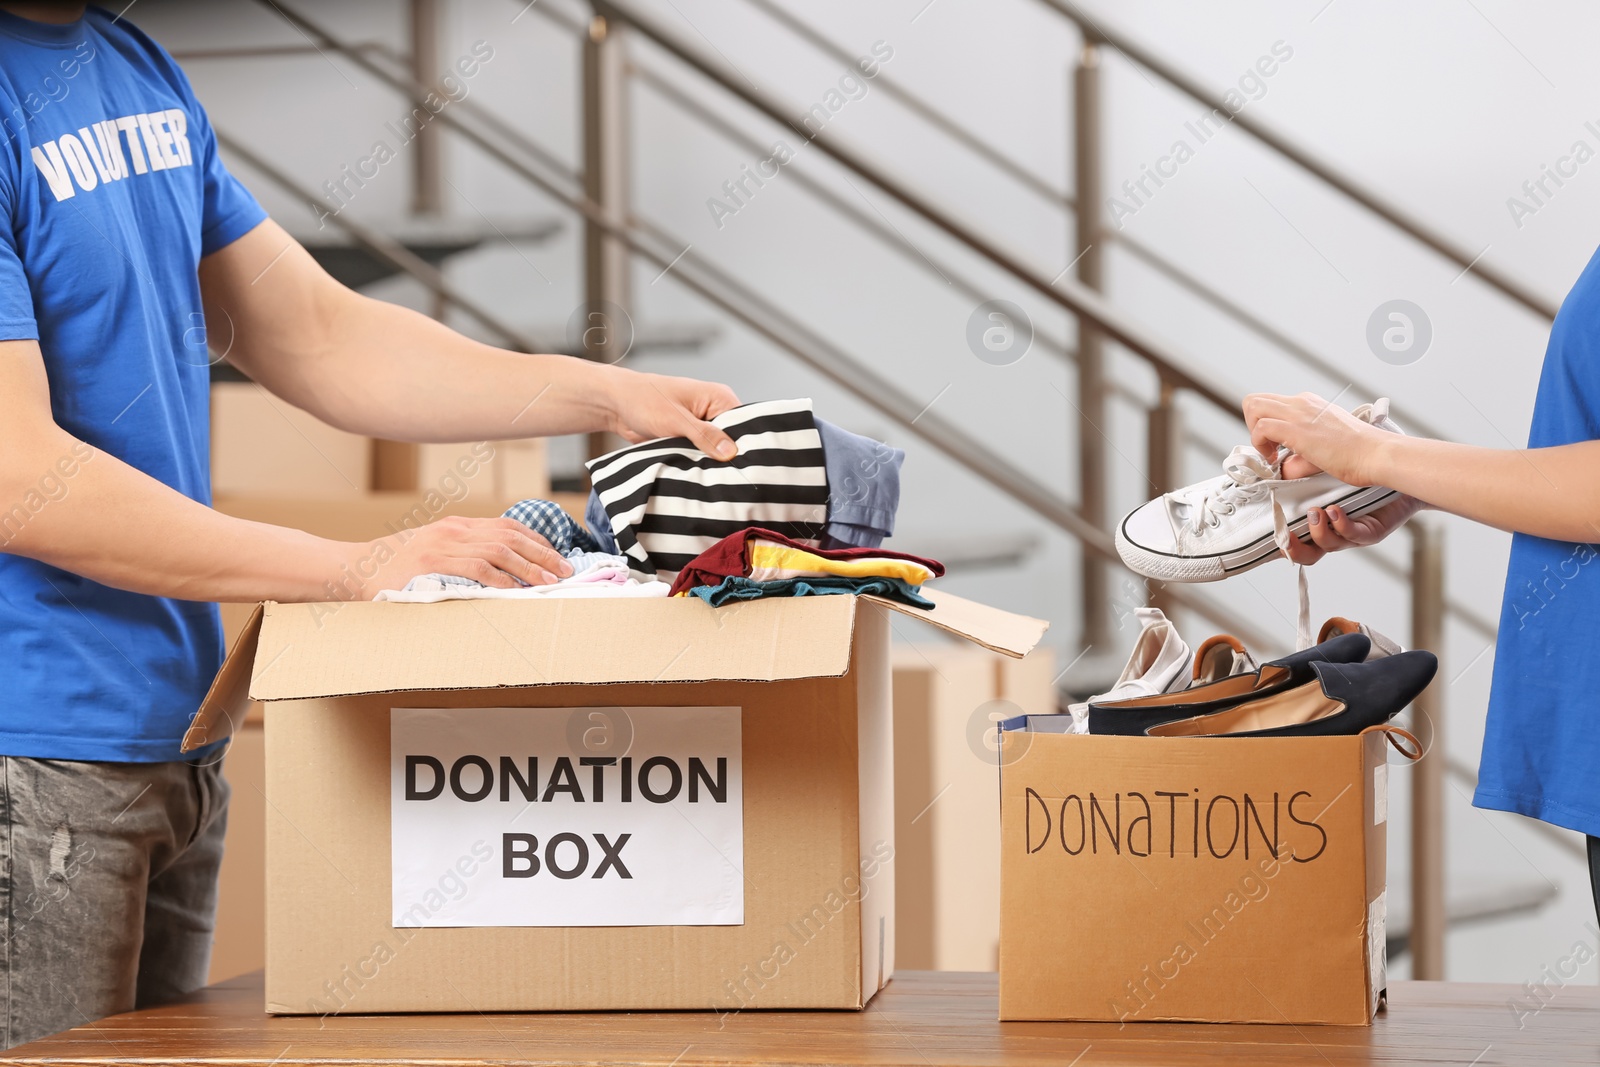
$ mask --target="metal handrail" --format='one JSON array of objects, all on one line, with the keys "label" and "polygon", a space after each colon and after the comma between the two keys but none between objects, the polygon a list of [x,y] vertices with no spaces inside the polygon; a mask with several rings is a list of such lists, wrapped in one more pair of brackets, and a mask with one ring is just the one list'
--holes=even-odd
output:
[{"label": "metal handrail", "polygon": [[[893,229],[799,170],[786,171],[786,178],[862,230],[869,233],[908,262],[978,301],[990,299],[991,292],[940,258],[931,256],[911,246]],[[629,67],[631,73],[677,107],[743,150],[756,153],[767,152],[767,147],[685,93],[667,78],[641,64],[635,63]],[[1035,326],[1034,344],[1066,360],[1076,359],[1075,353],[1065,344],[1045,334]]]},{"label": "metal handrail", "polygon": [[[1138,259],[1286,353],[1331,378],[1348,378],[1348,373],[1268,323],[1132,235],[1121,231],[1106,231],[1105,236],[1123,246]],[[880,74],[873,79],[879,87],[933,125],[1046,198],[1071,208],[1074,200],[993,146]],[[796,182],[862,230],[870,231],[914,264],[929,268],[973,298],[987,298],[987,292],[961,277],[946,263],[934,263],[901,240],[898,235],[815,180],[797,172]],[[685,112],[747,150],[762,151],[765,147],[648,67],[635,63],[629,70]],[[473,100],[461,100],[456,106],[495,129],[496,133],[576,181],[573,169]],[[316,54],[316,46],[310,43],[180,51],[173,54],[177,59],[258,58]],[[745,0],[835,59],[848,63],[852,57],[841,47],[768,0]],[[404,64],[404,56],[380,41],[348,44],[349,49],[378,55],[396,64]],[[571,33],[581,31],[579,22],[545,5],[529,9]],[[1053,354],[1074,358],[1069,348],[1036,331],[1035,342]],[[1407,421],[1423,436],[1438,438],[1446,435],[1412,416]],[[1352,381],[1359,395],[1377,395],[1377,391]]]},{"label": "metal handrail", "polygon": [[823,135],[813,136],[797,128],[778,103],[760,91],[744,85],[648,19],[618,0],[594,0],[593,6],[600,13],[630,27],[710,81],[782,126],[793,129],[805,140],[983,258],[1156,366],[1163,378],[1229,412],[1237,411],[1240,398],[1228,398],[1195,376],[1172,354],[1175,350],[1108,303],[1101,295],[1066,276],[1048,280],[855,153]]},{"label": "metal handrail", "polygon": [[1445,258],[1543,318],[1553,320],[1557,309],[1548,300],[1498,271],[1479,262],[1482,253],[1471,255],[1437,232],[1298,147],[1249,116],[1229,111],[1220,99],[1192,79],[1131,40],[1104,27],[1078,12],[1069,0],[1035,0],[1039,4],[1072,22],[1087,41],[1105,44],[1207,108],[1231,116],[1229,122],[1334,189]]},{"label": "metal handrail", "polygon": [[[420,282],[438,297],[459,308],[500,337],[510,347],[530,354],[539,351],[533,341],[451,285],[439,270],[387,235],[340,213],[324,212],[323,217],[351,237],[354,242],[370,254]],[[219,129],[215,131],[219,144],[280,187],[303,198],[314,211],[316,205],[316,194],[298,183],[239,140]]]},{"label": "metal handrail", "polygon": [[[1352,379],[1348,367],[1337,366],[1330,360],[1312,351],[1208,284],[1173,264],[1143,242],[1124,232],[1107,232],[1106,236],[1124,247],[1135,257],[1206,303],[1222,311],[1250,331],[1332,380],[1347,382],[1346,389],[1364,397],[1377,397],[1381,392]],[[1442,431],[1408,413],[1405,420],[1409,429],[1423,436],[1439,439],[1448,437]]]},{"label": "metal handrail", "polygon": [[[1348,372],[1292,338],[1124,230],[1102,230],[1104,238],[1122,245],[1135,257],[1299,361],[1335,380],[1349,381]],[[983,140],[881,73],[874,80],[885,92],[937,128],[1012,177],[1068,208],[1074,206],[1074,197],[1054,189],[1048,183],[990,143]],[[849,65],[853,59],[846,50],[802,20],[768,0],[744,0],[834,60]],[[691,107],[680,90],[665,88],[665,80],[641,67],[639,71],[661,91],[677,93],[682,107]],[[1412,417],[1407,420],[1420,435],[1435,438],[1447,436],[1439,430]],[[724,136],[735,137],[730,125],[704,108],[696,112],[703,123],[717,122],[726,127]],[[1376,396],[1379,392],[1356,381],[1348,384],[1360,395]],[[1107,36],[1090,34],[1092,38],[1111,43]]]},{"label": "metal handrail", "polygon": [[[993,144],[981,138],[920,98],[897,84],[881,71],[872,78],[873,85],[944,134],[980,156],[987,162],[1047,200],[1068,207],[1073,205],[1073,195],[1057,188]],[[835,60],[853,68],[856,60],[846,51],[805,22],[768,0],[744,0],[749,4]]]},{"label": "metal handrail", "polygon": [[[1226,397],[1194,376],[1169,353],[1170,349],[1095,293],[1070,278],[1060,277],[1053,282],[1042,277],[851,152],[821,137],[806,137],[811,143],[1014,277],[1097,328],[1155,366],[1163,378],[1230,413],[1236,412],[1239,400]],[[611,0],[597,0],[595,7],[630,25],[697,71],[783,126],[795,128],[776,103],[737,82],[651,23]],[[338,39],[300,13],[272,0],[260,0],[302,31],[420,104],[428,89],[411,79],[394,74],[363,55],[348,51]],[[455,129],[516,172],[531,179],[533,172],[496,142],[460,122],[452,109],[438,112],[433,119]]]}]

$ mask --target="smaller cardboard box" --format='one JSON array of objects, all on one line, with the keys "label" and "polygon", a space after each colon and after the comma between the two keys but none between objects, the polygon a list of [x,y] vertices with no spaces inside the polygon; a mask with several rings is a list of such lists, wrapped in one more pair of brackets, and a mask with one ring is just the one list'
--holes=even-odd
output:
[{"label": "smaller cardboard box", "polygon": [[1385,988],[1387,743],[1376,730],[1359,736],[1295,738],[1150,738],[1006,732],[1001,741],[1001,877],[1000,1016],[1001,1020],[1177,1021],[1370,1024]]},{"label": "smaller cardboard box", "polygon": [[244,627],[185,740],[190,748],[224,737],[252,697],[266,705],[266,1010],[286,1014],[863,1007],[894,971],[894,835],[889,614],[899,610],[996,651],[1021,657],[1038,642],[1046,624],[930,590],[931,612],[863,596],[762,600],[712,610],[695,598],[262,605]]}]

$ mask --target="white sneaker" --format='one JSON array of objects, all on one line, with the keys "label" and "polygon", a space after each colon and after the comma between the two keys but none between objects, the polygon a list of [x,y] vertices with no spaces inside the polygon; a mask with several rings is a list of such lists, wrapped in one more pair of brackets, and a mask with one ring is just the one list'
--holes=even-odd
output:
[{"label": "white sneaker", "polygon": [[1189,647],[1177,632],[1176,628],[1158,608],[1139,607],[1134,610],[1135,617],[1140,621],[1142,629],[1119,679],[1108,692],[1090,697],[1086,702],[1068,705],[1075,722],[1069,733],[1088,733],[1088,704],[1129,698],[1154,696],[1182,690],[1190,686],[1193,661]]},{"label": "white sneaker", "polygon": [[[1137,574],[1164,581],[1213,582],[1250,569],[1279,556],[1290,535],[1309,542],[1307,509],[1337,505],[1350,517],[1360,517],[1399,495],[1383,486],[1353,487],[1325,473],[1288,481],[1280,477],[1281,458],[1269,464],[1250,445],[1236,447],[1224,463],[1224,475],[1160,496],[1129,513],[1117,527],[1115,543],[1123,562]],[[1388,432],[1403,433],[1388,416],[1388,399],[1381,399],[1352,411],[1356,417]]]}]

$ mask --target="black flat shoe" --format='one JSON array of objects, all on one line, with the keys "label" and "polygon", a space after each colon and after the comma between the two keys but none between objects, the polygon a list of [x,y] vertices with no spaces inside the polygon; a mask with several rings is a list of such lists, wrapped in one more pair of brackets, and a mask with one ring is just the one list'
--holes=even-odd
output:
[{"label": "black flat shoe", "polygon": [[1377,660],[1354,663],[1314,662],[1309,666],[1314,677],[1297,687],[1264,694],[1221,711],[1155,725],[1146,730],[1149,736],[1301,737],[1356,734],[1369,727],[1386,723],[1426,689],[1437,672],[1437,658],[1433,653],[1419,650],[1396,653]]},{"label": "black flat shoe", "polygon": [[1313,678],[1313,663],[1356,663],[1366,658],[1372,645],[1368,637],[1360,633],[1347,633],[1264,665],[1258,670],[1177,692],[1089,705],[1089,733],[1105,735],[1141,735],[1158,724],[1216,713],[1249,701],[1302,686]]}]

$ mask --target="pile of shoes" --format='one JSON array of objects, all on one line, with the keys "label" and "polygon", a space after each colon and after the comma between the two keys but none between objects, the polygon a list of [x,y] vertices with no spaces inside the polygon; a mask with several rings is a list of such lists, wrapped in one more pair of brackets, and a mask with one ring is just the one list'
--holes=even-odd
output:
[{"label": "pile of shoes", "polygon": [[[1387,723],[1425,689],[1437,671],[1437,658],[1429,651],[1407,651],[1363,625],[1339,617],[1328,620],[1312,642],[1307,585],[1303,567],[1299,569],[1298,652],[1259,666],[1239,640],[1227,634],[1208,638],[1193,653],[1161,611],[1145,607],[1135,611],[1142,628],[1124,672],[1112,688],[1056,716],[1025,716],[1003,723],[1001,728],[1066,733],[1178,737],[1229,736],[1271,737],[1352,734]],[[1281,477],[1286,450],[1269,460],[1249,445],[1240,445],[1225,460],[1223,475],[1160,496],[1133,510],[1118,525],[1115,544],[1124,563],[1138,574],[1165,581],[1202,582],[1219,580],[1287,554],[1292,538],[1309,540],[1308,510],[1337,506],[1353,519],[1394,500],[1396,492],[1381,486],[1351,486],[1322,471],[1296,480]],[[1387,432],[1403,433],[1390,416],[1387,398],[1352,411],[1357,418]]]},{"label": "pile of shoes", "polygon": [[1258,666],[1237,638],[1221,634],[1205,640],[1193,654],[1162,611],[1142,607],[1137,614],[1143,628],[1117,685],[1058,716],[1025,715],[1000,724],[1003,730],[1165,737],[1286,737],[1355,734],[1385,724],[1427,688],[1436,673],[1437,659],[1430,651],[1408,651],[1366,626],[1337,616],[1325,622],[1313,646]]}]

